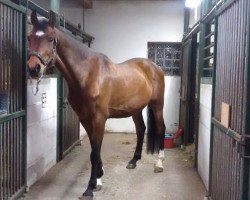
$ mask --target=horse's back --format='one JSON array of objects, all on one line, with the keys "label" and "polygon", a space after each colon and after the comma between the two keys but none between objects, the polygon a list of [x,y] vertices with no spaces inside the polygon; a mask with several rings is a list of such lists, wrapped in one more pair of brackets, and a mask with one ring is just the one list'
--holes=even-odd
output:
[{"label": "horse's back", "polygon": [[[164,74],[160,68],[151,61],[147,59],[135,58],[136,59],[131,59],[119,64],[112,66],[113,71],[110,76],[112,77],[111,92],[110,96],[109,109],[112,117],[125,117],[133,115],[137,111],[143,109],[151,100],[155,98],[156,94],[159,94],[159,91],[164,93]],[[158,88],[158,84],[163,86],[163,90]]]},{"label": "horse's back", "polygon": [[155,63],[148,59],[142,58],[135,58],[128,60],[118,65],[121,66],[126,66],[123,68],[125,68],[131,71],[131,73],[135,73],[135,71],[136,71],[143,75],[147,80],[150,84],[152,88],[152,98],[158,98],[160,93],[162,93],[164,95],[160,95],[161,96],[165,95],[164,94],[164,87],[165,86],[164,81],[164,73],[160,66],[156,65]]}]

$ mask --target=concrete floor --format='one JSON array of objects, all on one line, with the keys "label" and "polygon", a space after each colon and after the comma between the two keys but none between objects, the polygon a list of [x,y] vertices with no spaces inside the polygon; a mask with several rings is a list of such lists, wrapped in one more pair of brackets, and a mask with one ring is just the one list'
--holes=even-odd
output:
[{"label": "concrete floor", "polygon": [[[184,151],[177,148],[169,150],[165,150],[166,157],[164,165],[164,172],[157,174],[153,173],[153,166],[155,159],[152,155],[146,155],[144,150],[142,159],[138,164],[136,169],[132,170],[126,169],[126,165],[133,155],[136,138],[136,134],[105,134],[102,150],[102,157],[105,170],[105,174],[102,179],[103,183],[103,187],[101,191],[95,193],[95,200],[203,200],[205,195],[205,189],[196,171],[193,167],[192,147]],[[90,174],[90,163],[89,159],[90,147],[87,137],[82,141],[82,146],[78,146],[67,156],[59,163],[55,166],[43,177],[34,185],[30,189],[30,190],[25,196],[25,200],[63,200],[78,199],[87,185]]]}]

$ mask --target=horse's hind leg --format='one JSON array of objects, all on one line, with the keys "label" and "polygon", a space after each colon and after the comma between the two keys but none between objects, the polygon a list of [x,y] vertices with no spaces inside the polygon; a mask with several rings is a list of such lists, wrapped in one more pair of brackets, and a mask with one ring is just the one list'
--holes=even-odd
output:
[{"label": "horse's hind leg", "polygon": [[156,141],[155,141],[157,146],[156,149],[159,149],[159,152],[157,160],[154,166],[154,172],[157,173],[162,172],[163,170],[164,151],[164,143],[165,127],[163,115],[163,106],[162,104],[158,102],[159,103],[153,103],[149,105],[152,109],[155,121],[156,137]]},{"label": "horse's hind leg", "polygon": [[145,131],[146,128],[143,120],[142,111],[139,112],[132,116],[133,120],[135,124],[137,137],[137,143],[135,152],[133,157],[132,160],[130,160],[126,168],[129,169],[134,169],[136,167],[136,163],[141,157],[143,142]]}]

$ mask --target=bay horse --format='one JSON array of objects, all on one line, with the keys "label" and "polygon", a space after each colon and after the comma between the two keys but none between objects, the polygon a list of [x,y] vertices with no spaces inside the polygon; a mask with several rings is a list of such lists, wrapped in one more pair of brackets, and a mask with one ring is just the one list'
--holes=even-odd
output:
[{"label": "bay horse", "polygon": [[81,199],[93,199],[93,191],[101,187],[101,178],[104,173],[100,154],[103,137],[104,135],[105,123],[108,118],[122,118],[131,116],[135,124],[137,137],[137,143],[134,155],[127,165],[127,169],[135,169],[137,161],[141,159],[142,148],[146,127],[143,120],[142,112],[143,108],[148,107],[147,131],[147,153],[158,153],[158,157],[154,169],[155,172],[163,172],[163,166],[162,162],[164,158],[164,139],[165,127],[163,117],[164,93],[164,73],[160,67],[148,59],[136,58],[126,61],[120,64],[114,64],[109,58],[102,54],[94,52],[91,49],[67,35],[55,27],[56,19],[54,12],[50,12],[49,20],[42,18],[38,18],[35,10],[31,14],[31,21],[33,28],[28,37],[29,45],[29,49],[28,68],[30,77],[34,79],[40,79],[46,68],[53,61],[67,82],[69,90],[68,101],[78,116],[81,123],[86,130],[92,148],[90,157],[91,163],[91,174],[87,189],[83,194]]}]

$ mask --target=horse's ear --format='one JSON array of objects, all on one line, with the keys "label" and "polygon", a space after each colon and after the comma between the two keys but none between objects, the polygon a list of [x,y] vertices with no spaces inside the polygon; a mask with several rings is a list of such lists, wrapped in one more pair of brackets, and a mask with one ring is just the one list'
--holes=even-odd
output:
[{"label": "horse's ear", "polygon": [[49,24],[53,29],[55,27],[56,21],[56,14],[52,11],[50,9],[49,16]]},{"label": "horse's ear", "polygon": [[32,11],[31,16],[31,21],[32,25],[36,26],[38,24],[38,20],[36,11],[34,11],[36,10]]}]

